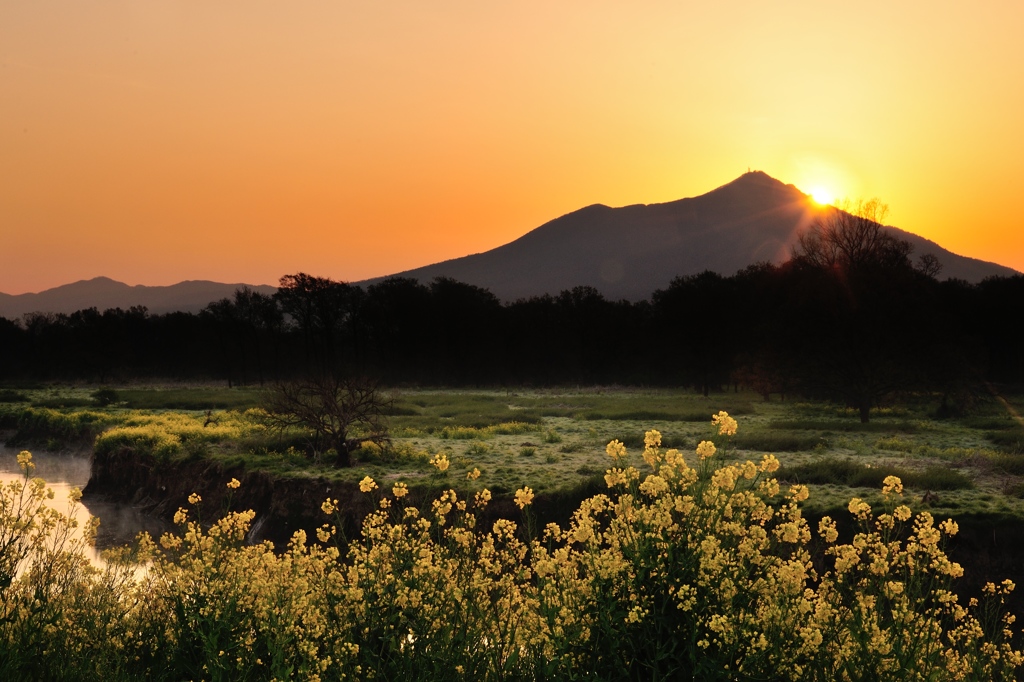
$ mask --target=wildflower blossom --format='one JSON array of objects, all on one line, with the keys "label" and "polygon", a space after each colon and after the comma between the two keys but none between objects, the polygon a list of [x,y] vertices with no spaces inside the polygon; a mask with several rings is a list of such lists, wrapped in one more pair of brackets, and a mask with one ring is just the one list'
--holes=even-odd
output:
[{"label": "wildflower blossom", "polygon": [[613,468],[606,471],[605,480],[608,487],[611,488],[621,485],[627,484],[627,478],[625,472],[619,468]]},{"label": "wildflower blossom", "polygon": [[199,494],[194,492],[188,496],[188,502],[193,506],[200,503],[202,498]]},{"label": "wildflower blossom", "polygon": [[718,431],[719,435],[732,436],[737,432],[738,425],[735,419],[729,416],[727,412],[721,411],[712,417],[712,424],[718,426]]},{"label": "wildflower blossom", "polygon": [[606,454],[615,460],[624,459],[627,455],[627,451],[625,445],[616,439],[608,443],[606,447]]},{"label": "wildflower blossom", "polygon": [[901,495],[903,490],[903,485],[900,478],[896,476],[891,475],[884,478],[882,491],[883,495],[888,496],[892,494]]},{"label": "wildflower blossom", "polygon": [[848,506],[849,512],[860,519],[866,519],[869,514],[870,514],[871,510],[870,506],[865,502],[859,498],[852,498]]},{"label": "wildflower blossom", "polygon": [[531,504],[534,498],[534,493],[530,487],[525,487],[516,491],[514,501],[517,506],[522,509]]},{"label": "wildflower blossom", "polygon": [[232,489],[238,489],[241,484],[239,480],[233,477],[226,485],[227,488]]},{"label": "wildflower blossom", "polygon": [[696,449],[696,454],[700,460],[704,460],[713,456],[716,452],[716,448],[713,442],[704,440],[699,443]]},{"label": "wildflower blossom", "polygon": [[834,543],[838,538],[838,533],[836,525],[833,519],[828,516],[824,516],[819,523],[819,534],[824,538],[827,543]]},{"label": "wildflower blossom", "polygon": [[669,488],[667,481],[659,475],[649,475],[640,486],[640,491],[647,495],[654,497],[667,492]]},{"label": "wildflower blossom", "polygon": [[17,464],[26,474],[29,473],[35,469],[35,465],[32,461],[32,454],[28,451],[21,451],[17,456]]},{"label": "wildflower blossom", "polygon": [[481,474],[479,468],[474,468],[471,472],[467,472],[467,477],[466,475],[467,480],[478,480]]},{"label": "wildflower blossom", "polygon": [[392,491],[393,496],[397,499],[401,499],[405,497],[409,492],[408,485],[403,482],[399,482],[394,484]]},{"label": "wildflower blossom", "polygon": [[375,481],[371,477],[367,475],[359,482],[360,491],[364,493],[368,493],[372,491],[378,487]]},{"label": "wildflower blossom", "polygon": [[445,453],[438,453],[428,462],[435,467],[440,472],[446,472],[450,465],[450,461]]}]

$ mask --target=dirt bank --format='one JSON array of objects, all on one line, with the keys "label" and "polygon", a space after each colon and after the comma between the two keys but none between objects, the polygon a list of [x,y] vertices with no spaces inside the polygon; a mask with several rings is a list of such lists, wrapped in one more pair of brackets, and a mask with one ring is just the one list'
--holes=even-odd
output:
[{"label": "dirt bank", "polygon": [[[85,496],[130,504],[169,521],[179,507],[189,507],[187,499],[194,491],[202,496],[201,517],[211,522],[225,512],[252,509],[257,512],[252,540],[268,539],[280,547],[300,528],[310,534],[328,519],[320,509],[325,498],[337,499],[347,537],[357,537],[362,519],[375,508],[378,496],[361,493],[357,484],[332,482],[319,478],[278,478],[264,472],[222,467],[219,463],[200,458],[184,461],[159,461],[150,455],[124,448],[94,457],[91,478],[84,492]],[[985,581],[998,582],[1008,577],[1021,586],[1011,601],[1013,611],[1024,614],[1024,524],[1008,519],[959,517],[960,532],[947,549],[951,558],[965,567],[965,576],[956,586],[962,597],[979,596]],[[582,499],[602,491],[595,481],[562,495],[538,495],[533,506],[538,528],[551,521],[566,524]],[[497,495],[484,513],[479,515],[480,526],[486,528],[497,518],[522,519],[510,495]],[[411,490],[409,502],[424,510],[441,488]],[[848,541],[856,530],[846,514],[836,513],[835,517],[840,524],[841,540]],[[242,482],[238,490],[229,490],[225,484],[233,477]],[[809,516],[810,526],[816,530],[819,518]]]}]

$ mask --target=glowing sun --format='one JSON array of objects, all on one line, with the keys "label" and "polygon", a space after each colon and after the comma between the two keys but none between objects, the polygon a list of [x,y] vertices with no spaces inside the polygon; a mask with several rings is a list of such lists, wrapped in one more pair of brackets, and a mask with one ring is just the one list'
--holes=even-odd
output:
[{"label": "glowing sun", "polygon": [[835,199],[834,194],[829,190],[820,186],[816,186],[811,189],[810,195],[816,203],[823,205],[829,205],[833,203]]}]

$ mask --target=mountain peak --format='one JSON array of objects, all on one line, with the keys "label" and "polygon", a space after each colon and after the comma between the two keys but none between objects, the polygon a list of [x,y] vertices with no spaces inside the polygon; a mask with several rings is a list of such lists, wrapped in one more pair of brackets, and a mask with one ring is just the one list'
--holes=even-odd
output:
[{"label": "mountain peak", "polygon": [[[510,243],[487,252],[394,274],[427,282],[437,277],[447,277],[485,288],[506,301],[544,294],[554,294],[580,285],[592,286],[610,299],[641,300],[668,286],[672,279],[709,270],[728,276],[754,263],[768,261],[778,264],[788,260],[801,232],[806,229],[817,210],[808,194],[757,169],[743,174],[732,181],[702,195],[659,204],[639,204],[611,209],[598,203],[570,213],[542,225]],[[1015,274],[1009,268],[962,258],[916,236],[908,235],[917,255],[933,252],[943,265],[942,276],[978,281],[986,276]],[[361,283],[370,285],[385,278],[379,278]]]}]

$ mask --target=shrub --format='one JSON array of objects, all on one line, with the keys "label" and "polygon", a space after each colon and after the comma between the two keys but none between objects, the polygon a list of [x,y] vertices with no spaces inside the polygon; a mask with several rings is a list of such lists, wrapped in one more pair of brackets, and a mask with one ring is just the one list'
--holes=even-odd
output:
[{"label": "shrub", "polygon": [[109,388],[103,388],[93,392],[90,397],[94,400],[97,405],[104,407],[111,405],[119,401],[118,393],[114,390]]},{"label": "shrub", "polygon": [[890,465],[864,465],[844,457],[844,459],[820,459],[800,465],[782,468],[778,473],[779,480],[803,484],[822,484],[843,485],[851,487],[879,487],[887,476],[898,476],[909,487],[927,490],[947,490],[970,489],[975,486],[970,478],[958,471],[942,467],[930,467],[920,471],[904,469]]},{"label": "shrub", "polygon": [[1011,454],[1024,454],[1024,428],[1017,428],[991,432],[987,434],[987,438],[1005,452]]}]

